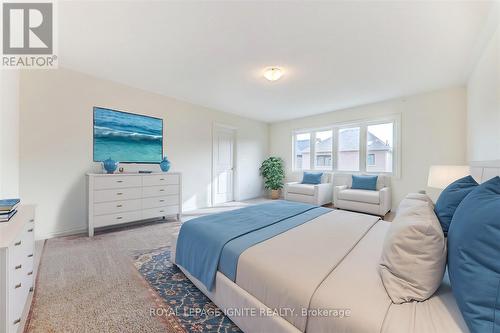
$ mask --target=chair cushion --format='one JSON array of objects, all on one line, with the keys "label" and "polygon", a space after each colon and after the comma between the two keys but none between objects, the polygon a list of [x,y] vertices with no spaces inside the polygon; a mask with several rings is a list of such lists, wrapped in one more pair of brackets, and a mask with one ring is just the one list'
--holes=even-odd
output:
[{"label": "chair cushion", "polygon": [[500,235],[500,180],[498,176],[475,188],[461,203],[454,214],[448,235],[448,269],[453,293],[465,320],[471,332],[500,332],[500,249],[499,245]]},{"label": "chair cushion", "polygon": [[302,184],[311,184],[316,185],[321,183],[321,181],[323,174],[322,172],[304,172],[303,177]]},{"label": "chair cushion", "polygon": [[291,193],[306,195],[310,195],[310,196],[314,195],[314,185],[306,184],[292,184],[288,185],[288,192]]},{"label": "chair cushion", "polygon": [[380,203],[380,198],[379,191],[364,190],[352,189],[345,189],[338,192],[338,198],[342,200],[361,202],[365,203],[378,204]]},{"label": "chair cushion", "polygon": [[377,189],[377,182],[378,176],[360,175],[352,175],[352,184],[351,188],[354,189],[367,190],[376,191]]},{"label": "chair cushion", "polygon": [[444,274],[446,263],[446,243],[442,229],[431,205],[425,201],[405,199],[412,202],[411,206],[401,212],[393,221],[385,239],[380,264],[380,274],[385,288],[392,301],[397,304],[413,301],[424,301],[434,294],[440,285]]},{"label": "chair cushion", "polygon": [[435,212],[438,217],[444,233],[446,237],[455,211],[461,202],[472,190],[478,186],[478,183],[470,176],[468,176],[457,180],[444,189],[437,201],[435,207]]}]

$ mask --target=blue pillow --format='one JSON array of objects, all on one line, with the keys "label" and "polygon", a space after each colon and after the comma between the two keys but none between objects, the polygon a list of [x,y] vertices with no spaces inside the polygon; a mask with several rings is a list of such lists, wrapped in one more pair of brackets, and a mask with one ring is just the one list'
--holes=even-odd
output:
[{"label": "blue pillow", "polygon": [[316,185],[321,183],[321,178],[323,174],[322,172],[318,173],[304,172],[303,177],[302,184],[312,184]]},{"label": "blue pillow", "polygon": [[445,236],[447,236],[448,230],[454,214],[457,208],[462,201],[472,190],[478,186],[478,184],[470,175],[457,180],[446,187],[440,195],[435,206],[435,212],[439,220]]},{"label": "blue pillow", "polygon": [[359,175],[352,175],[352,184],[351,188],[354,189],[369,190],[376,191],[377,189],[377,182],[378,176]]},{"label": "blue pillow", "polygon": [[448,234],[448,267],[452,290],[464,318],[471,332],[500,332],[500,202],[500,178],[496,177],[477,187],[464,199],[455,212]]}]

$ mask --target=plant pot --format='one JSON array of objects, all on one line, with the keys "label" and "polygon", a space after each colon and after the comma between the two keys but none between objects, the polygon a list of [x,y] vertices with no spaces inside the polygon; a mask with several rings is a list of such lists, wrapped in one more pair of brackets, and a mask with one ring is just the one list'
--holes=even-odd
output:
[{"label": "plant pot", "polygon": [[271,190],[271,199],[275,200],[280,198],[280,190]]}]

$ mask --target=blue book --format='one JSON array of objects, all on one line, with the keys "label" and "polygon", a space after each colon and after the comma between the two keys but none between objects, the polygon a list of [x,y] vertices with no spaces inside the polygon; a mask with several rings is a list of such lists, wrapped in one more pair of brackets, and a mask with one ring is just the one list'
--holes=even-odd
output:
[{"label": "blue book", "polygon": [[19,204],[20,200],[21,199],[6,199],[4,200],[0,200],[0,211],[5,211],[9,212],[11,211]]}]

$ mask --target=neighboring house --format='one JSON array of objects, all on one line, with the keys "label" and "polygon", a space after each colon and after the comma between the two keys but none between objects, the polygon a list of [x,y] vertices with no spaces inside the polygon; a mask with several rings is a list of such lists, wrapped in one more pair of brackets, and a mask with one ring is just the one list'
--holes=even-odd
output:
[{"label": "neighboring house", "polygon": [[[355,129],[345,129],[339,131],[339,139],[337,166],[337,170],[350,171],[357,171],[359,168],[359,130]],[[392,172],[392,147],[373,134],[368,132],[367,171],[370,172]],[[322,170],[332,170],[332,137],[324,140],[317,139],[315,150],[315,169]],[[310,149],[309,140],[296,141],[296,168],[305,170],[310,169]]]}]

